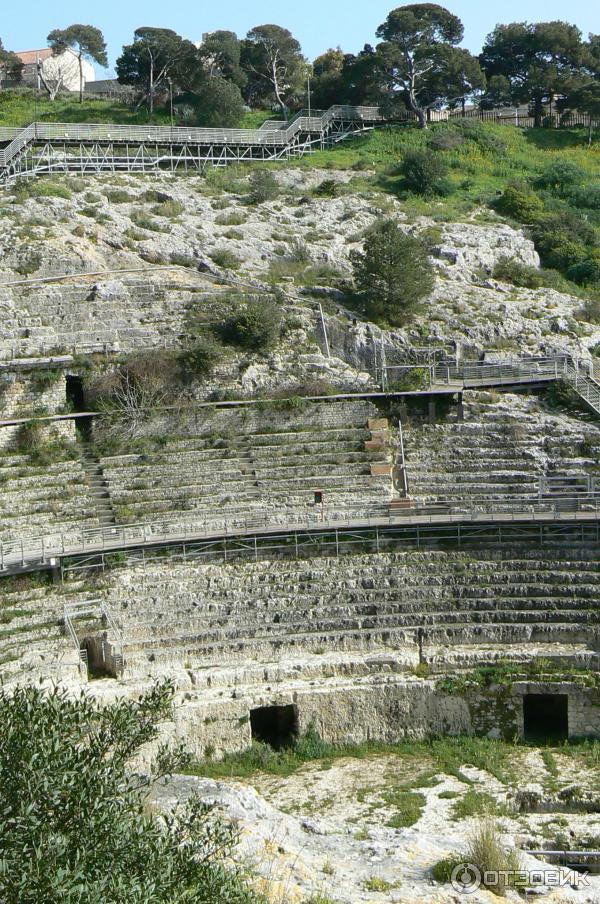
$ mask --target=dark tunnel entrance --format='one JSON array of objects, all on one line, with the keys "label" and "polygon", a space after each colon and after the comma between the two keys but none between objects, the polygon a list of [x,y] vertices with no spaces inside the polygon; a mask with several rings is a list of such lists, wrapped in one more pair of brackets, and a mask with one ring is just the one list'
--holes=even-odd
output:
[{"label": "dark tunnel entrance", "polygon": [[277,749],[290,745],[297,736],[298,728],[297,708],[293,705],[274,705],[251,709],[250,714],[251,735],[253,740],[261,741]]},{"label": "dark tunnel entrance", "polygon": [[83,381],[81,376],[67,374],[66,377],[66,401],[71,411],[76,412],[80,412],[85,410],[85,398],[84,394]]},{"label": "dark tunnel entrance", "polygon": [[559,740],[564,740],[568,738],[568,694],[526,694],[523,698],[524,738],[530,740],[542,740],[546,739]]}]

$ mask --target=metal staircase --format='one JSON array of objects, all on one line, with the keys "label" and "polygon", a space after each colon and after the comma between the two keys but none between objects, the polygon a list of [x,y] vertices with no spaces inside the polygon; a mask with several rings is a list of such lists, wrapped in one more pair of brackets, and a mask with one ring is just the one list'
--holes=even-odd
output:
[{"label": "metal staircase", "polygon": [[63,623],[65,632],[71,640],[79,656],[79,672],[86,677],[89,675],[89,660],[87,648],[81,646],[81,639],[77,630],[77,626],[81,621],[96,623],[101,626],[107,632],[103,642],[110,650],[112,668],[116,674],[121,674],[124,668],[123,637],[120,629],[111,613],[105,600],[101,599],[91,599],[76,603],[66,604],[63,609]]}]

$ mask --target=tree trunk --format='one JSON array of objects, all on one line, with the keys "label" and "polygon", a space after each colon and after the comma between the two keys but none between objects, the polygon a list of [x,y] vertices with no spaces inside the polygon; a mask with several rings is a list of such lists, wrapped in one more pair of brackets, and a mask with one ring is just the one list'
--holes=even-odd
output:
[{"label": "tree trunk", "polygon": [[79,53],[78,58],[80,82],[79,99],[80,104],[84,103],[83,102],[83,72],[82,59],[82,55],[83,54]]},{"label": "tree trunk", "polygon": [[541,97],[537,96],[534,99],[534,127],[539,128],[542,126],[542,118],[543,110],[542,101]]},{"label": "tree trunk", "polygon": [[592,142],[593,130],[593,114],[590,110],[589,116],[588,131],[588,146],[591,146]]},{"label": "tree trunk", "polygon": [[149,103],[149,111],[151,118],[154,110],[154,70],[153,61],[151,58],[150,65],[150,80]]},{"label": "tree trunk", "polygon": [[421,107],[418,102],[416,92],[416,76],[413,57],[409,55],[408,61],[409,83],[407,90],[407,100],[409,109],[417,116],[420,129],[428,129],[426,110]]}]

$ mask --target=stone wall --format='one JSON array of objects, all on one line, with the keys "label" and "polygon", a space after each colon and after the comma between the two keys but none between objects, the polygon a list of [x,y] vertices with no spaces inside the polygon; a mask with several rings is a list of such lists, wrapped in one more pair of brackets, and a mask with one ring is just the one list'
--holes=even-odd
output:
[{"label": "stone wall", "polygon": [[63,410],[66,402],[66,382],[65,375],[60,372],[52,372],[48,375],[46,371],[37,369],[33,371],[18,371],[3,373],[0,377],[0,421],[12,418],[24,418],[36,414],[42,414],[53,415]]},{"label": "stone wall", "polygon": [[310,682],[309,687],[299,674],[297,683],[280,689],[276,687],[238,688],[229,693],[222,692],[220,701],[214,694],[182,693],[177,704],[173,723],[166,727],[165,734],[183,741],[198,757],[210,750],[217,756],[247,748],[252,740],[250,711],[258,707],[293,705],[296,710],[299,734],[314,729],[326,741],[336,744],[376,741],[390,744],[409,739],[422,739],[432,736],[476,735],[509,739],[523,734],[523,693],[567,693],[569,697],[569,737],[600,738],[600,698],[597,692],[571,683],[541,682],[530,684],[515,683],[507,697],[492,690],[467,694],[450,694],[438,690],[435,681],[377,676],[336,683],[326,680]]}]

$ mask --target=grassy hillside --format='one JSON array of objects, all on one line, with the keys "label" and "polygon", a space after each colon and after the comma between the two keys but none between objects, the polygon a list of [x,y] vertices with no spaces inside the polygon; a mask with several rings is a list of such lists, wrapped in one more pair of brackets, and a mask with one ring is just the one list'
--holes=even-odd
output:
[{"label": "grassy hillside", "polygon": [[[357,179],[357,188],[360,183],[402,195],[411,212],[437,216],[441,219],[454,219],[480,205],[487,205],[512,181],[533,180],[556,160],[566,160],[582,168],[590,182],[597,182],[600,176],[600,140],[588,148],[585,130],[518,129],[514,127],[473,121],[464,127],[445,124],[434,124],[426,132],[410,127],[393,127],[376,130],[363,137],[349,141],[331,150],[321,151],[301,161],[299,165],[343,169],[376,171],[375,179]],[[443,197],[425,198],[404,191],[399,165],[406,152],[430,147],[448,166],[449,193]],[[456,137],[450,140],[444,137],[450,132]]]},{"label": "grassy hillside", "polygon": [[[27,125],[34,121],[57,122],[111,123],[124,124],[145,124],[170,125],[170,115],[168,110],[160,107],[151,118],[144,106],[136,110],[133,105],[110,99],[98,99],[84,98],[84,102],[80,104],[76,95],[59,97],[53,102],[41,94],[36,97],[34,90],[14,91],[0,91],[0,126],[15,127]],[[256,128],[272,115],[270,111],[255,110],[246,112],[240,124],[240,128]]]},{"label": "grassy hillside", "polygon": [[[463,120],[435,125],[425,132],[409,126],[385,128],[300,161],[298,165],[350,170],[356,172],[346,190],[368,194],[377,190],[397,195],[409,216],[427,215],[441,222],[459,220],[473,215],[482,222],[499,216],[512,223],[527,227],[541,257],[543,272],[511,264],[501,278],[529,288],[545,286],[565,291],[582,291],[596,299],[597,310],[588,312],[590,319],[600,320],[600,142],[588,147],[585,130],[520,129],[510,126]],[[428,168],[439,171],[437,180],[419,187],[410,182],[409,168],[415,157]]]}]

